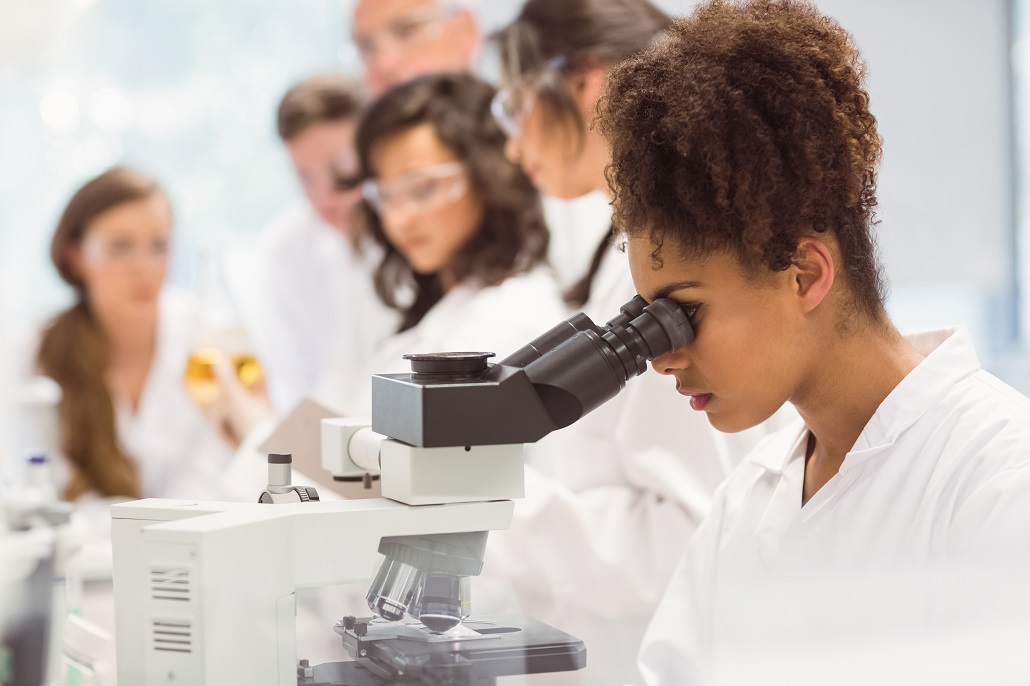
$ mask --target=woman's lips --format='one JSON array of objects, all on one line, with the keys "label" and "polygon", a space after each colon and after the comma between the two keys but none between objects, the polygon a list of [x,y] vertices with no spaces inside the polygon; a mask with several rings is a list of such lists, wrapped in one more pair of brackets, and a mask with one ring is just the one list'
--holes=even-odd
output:
[{"label": "woman's lips", "polygon": [[423,238],[410,238],[400,243],[399,248],[401,252],[406,253],[416,252],[425,246],[429,242]]},{"label": "woman's lips", "polygon": [[712,393],[701,393],[678,389],[679,393],[690,398],[690,407],[696,411],[700,411],[704,409],[712,398]]}]

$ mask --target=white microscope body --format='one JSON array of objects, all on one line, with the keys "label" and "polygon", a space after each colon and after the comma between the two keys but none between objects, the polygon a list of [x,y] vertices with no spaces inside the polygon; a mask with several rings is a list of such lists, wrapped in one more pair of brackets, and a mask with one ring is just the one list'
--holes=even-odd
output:
[{"label": "white microscope body", "polygon": [[[439,637],[464,618],[468,578],[479,574],[487,531],[509,528],[515,499],[524,496],[523,445],[571,423],[615,395],[656,356],[686,344],[693,336],[685,316],[675,304],[661,299],[649,306],[638,297],[602,329],[581,314],[563,322],[497,365],[487,365],[488,354],[438,354],[412,357],[413,374],[373,376],[373,423],[338,420],[323,421],[322,465],[340,479],[381,473],[383,499],[321,503],[314,492],[289,485],[288,466],[270,463],[270,485],[259,504],[143,500],[112,507],[119,683],[128,686],[289,686],[351,682],[311,679],[313,670],[297,663],[294,592],[299,588],[367,581],[379,553],[386,557],[368,594],[370,608],[383,619],[418,618]],[[581,642],[561,633],[579,646],[573,660],[527,666],[529,672],[577,669],[586,664]],[[364,656],[364,622],[356,633],[335,628],[359,662]],[[546,660],[559,653],[551,634],[544,631]],[[486,631],[478,639],[510,640]],[[473,639],[455,641],[456,650]],[[526,647],[515,639],[515,653]]]},{"label": "white microscope body", "polygon": [[[298,675],[294,593],[296,589],[369,580],[382,538],[504,529],[510,525],[515,498],[524,495],[521,446],[480,446],[471,450],[429,449],[418,460],[419,467],[400,480],[389,476],[411,464],[412,447],[386,440],[382,452],[383,498],[335,502],[307,502],[291,504],[194,503],[152,499],[112,507],[116,602],[116,638],[120,685],[217,686],[236,684],[295,686]],[[470,476],[475,475],[481,500],[471,501]]]}]

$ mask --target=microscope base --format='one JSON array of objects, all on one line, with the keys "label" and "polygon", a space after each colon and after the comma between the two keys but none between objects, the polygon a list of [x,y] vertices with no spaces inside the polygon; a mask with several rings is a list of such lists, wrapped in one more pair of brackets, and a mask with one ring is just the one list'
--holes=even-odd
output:
[{"label": "microscope base", "polygon": [[387,684],[445,684],[457,686],[489,686],[502,676],[579,670],[586,665],[586,650],[582,641],[541,622],[523,617],[479,617],[467,620],[463,626],[480,635],[476,638],[447,640],[444,636],[423,631],[424,637],[413,635],[411,626],[398,623],[371,623],[363,637],[350,630],[340,630],[347,651],[357,659],[353,662],[327,663],[314,667],[314,677],[300,677],[297,686],[383,686]]}]

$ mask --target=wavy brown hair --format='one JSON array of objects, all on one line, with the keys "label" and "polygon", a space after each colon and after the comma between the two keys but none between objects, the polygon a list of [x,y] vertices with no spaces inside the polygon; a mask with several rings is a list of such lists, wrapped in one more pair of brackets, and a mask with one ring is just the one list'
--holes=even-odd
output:
[{"label": "wavy brown hair", "polygon": [[876,174],[882,147],[865,86],[865,67],[852,37],[837,23],[803,0],[749,0],[743,3],[712,0],[672,26],[665,41],[613,69],[600,108],[600,127],[612,146],[613,159],[607,175],[616,195],[616,227],[632,235],[649,235],[658,251],[669,238],[686,258],[696,258],[719,252],[735,253],[753,275],[762,267],[776,272],[788,268],[801,237],[824,233],[832,234],[840,250],[840,270],[856,308],[878,319],[883,316],[884,287],[872,234],[876,201]]},{"label": "wavy brown hair", "polygon": [[[469,75],[456,73],[425,76],[392,88],[368,108],[360,120],[355,140],[362,174],[357,182],[377,176],[371,156],[377,144],[389,136],[429,123],[442,144],[462,162],[468,176],[470,189],[484,209],[481,225],[449,266],[459,283],[473,278],[480,286],[495,286],[511,276],[523,273],[544,262],[549,238],[538,193],[520,168],[504,156],[505,136],[489,110],[494,91],[492,86]],[[365,199],[355,209],[357,226],[380,245],[385,253],[374,275],[376,292],[385,304],[402,312],[401,332],[414,327],[445,294],[438,274],[417,274],[387,238],[379,216]],[[415,294],[410,304],[401,304],[401,296],[413,288]]]},{"label": "wavy brown hair", "polygon": [[148,198],[161,191],[153,180],[137,171],[116,166],[88,182],[73,195],[59,221],[51,243],[51,258],[61,278],[75,289],[78,300],[73,306],[56,316],[43,333],[37,359],[41,371],[58,383],[62,390],[59,413],[61,447],[74,471],[64,493],[66,499],[73,500],[91,491],[105,497],[115,496],[141,497],[137,467],[119,445],[113,401],[105,379],[109,361],[109,345],[90,308],[88,291],[72,265],[70,257],[73,247],[80,245],[92,222],[103,213],[120,205]]}]

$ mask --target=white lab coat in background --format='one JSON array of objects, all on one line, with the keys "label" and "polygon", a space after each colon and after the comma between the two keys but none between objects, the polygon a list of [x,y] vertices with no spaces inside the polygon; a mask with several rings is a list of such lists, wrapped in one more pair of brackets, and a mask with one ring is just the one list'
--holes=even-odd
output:
[{"label": "white lab coat in background", "polygon": [[337,350],[345,350],[354,357],[369,357],[376,344],[396,328],[397,318],[375,295],[372,277],[380,251],[370,243],[360,255],[347,237],[321,219],[306,201],[274,218],[264,230],[255,249],[227,262],[228,279],[256,352],[266,370],[272,402],[280,413],[288,412],[302,398],[315,393]]},{"label": "white lab coat in background", "polygon": [[[890,570],[980,562],[999,574],[1030,554],[1030,401],[980,368],[967,331],[963,328],[909,337],[914,346],[927,356],[883,401],[846,457],[840,471],[802,507],[801,503],[808,429],[799,421],[764,440],[720,488],[711,514],[691,544],[650,627],[640,656],[647,684],[741,683],[734,675],[746,660],[778,658],[775,683],[814,683],[791,680],[803,672],[820,649],[792,639],[800,627],[825,634],[837,627],[836,643],[852,646],[856,658],[821,671],[818,683],[887,683],[883,678],[853,679],[853,668],[878,669],[881,676],[905,675],[909,683],[945,683],[929,676],[931,664],[948,657],[949,650],[935,650],[932,658],[917,651],[929,638],[948,636],[941,626],[966,610],[967,594],[954,590],[933,602],[922,592],[933,588],[935,576],[924,572],[909,594],[891,600]],[[893,638],[895,628],[884,618],[900,612],[919,618],[908,643],[890,640],[881,654],[860,649],[877,633]],[[847,605],[856,585],[840,582],[829,594],[805,589],[830,587],[850,574],[865,582],[884,574],[881,591]],[[755,586],[788,588],[791,582],[802,590],[794,596],[752,593]],[[766,641],[762,651],[744,658],[744,648],[760,626]],[[902,659],[900,670],[890,668],[884,658]],[[756,598],[766,609],[758,610],[746,598]],[[983,683],[1027,683],[1018,679]]]},{"label": "white lab coat in background", "polygon": [[610,234],[611,212],[610,199],[606,193],[595,191],[574,199],[561,199],[549,196],[541,196],[546,223],[551,230],[548,252],[548,259],[554,270],[560,287],[563,291],[575,284],[586,272],[597,245],[602,238]]},{"label": "white lab coat in background", "polygon": [[[127,455],[138,467],[143,497],[218,500],[225,498],[222,476],[234,452],[194,403],[183,385],[184,372],[194,338],[195,302],[190,296],[166,286],[160,298],[156,351],[137,408],[133,409],[127,397],[115,390],[112,394],[115,410],[118,440]],[[98,534],[106,535],[110,527],[108,505],[113,501],[88,495],[76,502],[76,508],[87,515]],[[38,334],[22,348],[22,369],[28,374],[37,374],[36,357],[39,339]],[[71,467],[62,457],[53,464],[59,491],[64,488],[71,474]]]},{"label": "white lab coat in background", "polygon": [[[768,430],[764,427],[733,435],[719,433],[675,391],[674,381],[649,370],[628,382],[623,392],[576,423],[526,447],[527,478],[525,499],[517,502],[511,530],[491,533],[483,576],[489,593],[496,593],[495,585],[511,588],[511,610],[542,620],[585,641],[588,657],[585,671],[533,676],[528,684],[580,684],[619,686],[639,680],[635,661],[642,636],[682,552],[709,509],[715,488]],[[619,308],[635,296],[626,254],[613,246],[603,259],[583,311],[599,326],[619,313]],[[581,249],[590,256],[609,230],[606,223]],[[492,608],[474,600],[476,613]]]},{"label": "white lab coat in background", "polygon": [[550,268],[541,266],[526,273],[511,277],[496,286],[482,287],[468,282],[460,284],[447,293],[414,328],[393,335],[380,343],[368,360],[357,359],[344,350],[339,350],[318,394],[320,400],[345,416],[371,417],[371,375],[377,373],[401,373],[410,371],[410,363],[401,357],[407,353],[458,351],[483,351],[496,353],[495,363],[518,349],[565,318],[566,313]]}]

